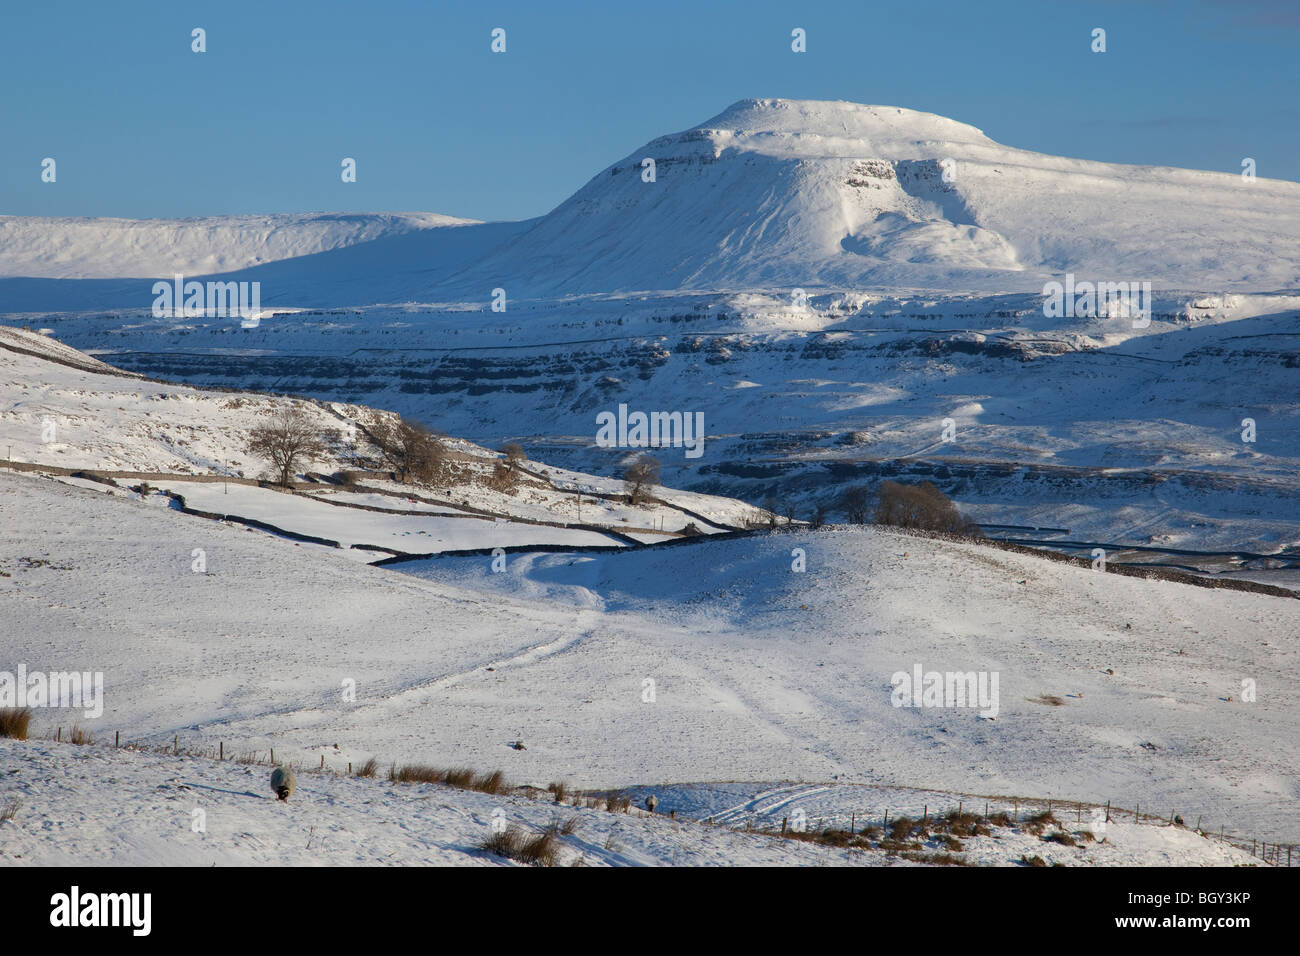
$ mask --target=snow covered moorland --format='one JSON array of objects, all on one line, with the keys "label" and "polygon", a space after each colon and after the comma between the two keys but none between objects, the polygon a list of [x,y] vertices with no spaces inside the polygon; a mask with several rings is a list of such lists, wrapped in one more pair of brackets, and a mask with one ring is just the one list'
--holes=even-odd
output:
[{"label": "snow covered moorland", "polygon": [[[365,787],[394,812],[411,799],[404,784],[304,776],[295,823],[256,809],[271,797],[258,783],[262,765],[215,765],[210,757],[78,750],[65,739],[77,724],[102,743],[142,744],[345,772],[374,758],[384,767],[422,763],[503,771],[511,783],[655,795],[670,823],[588,814],[590,835],[560,855],[589,862],[918,862],[952,849],[939,831],[840,855],[798,840],[719,835],[686,823],[772,830],[809,817],[813,831],[991,803],[1014,816],[1000,835],[972,833],[966,863],[1012,863],[1037,856],[1056,863],[1227,862],[1235,851],[1177,826],[1137,827],[1135,811],[1275,843],[1289,840],[1296,763],[1294,710],[1284,690],[1300,678],[1300,603],[1291,598],[1121,577],[974,543],[919,538],[898,531],[795,528],[669,548],[630,550],[630,543],[535,523],[566,496],[556,488],[588,487],[595,522],[671,537],[673,504],[721,530],[754,510],[727,500],[662,492],[661,504],[619,507],[600,497],[600,480],[528,464],[553,479],[512,495],[468,483],[423,501],[429,490],[362,482],[360,490],[301,486],[296,493],[196,478],[247,467],[238,445],[260,407],[286,400],[154,384],[116,372],[45,337],[8,330],[0,438],[22,470],[0,472],[6,555],[0,565],[7,638],[0,670],[103,675],[103,698],[90,710],[35,708],[32,743],[4,742],[8,797],[19,801],[10,858],[54,863],[93,830],[115,835],[101,846],[107,862],[308,861],[297,846],[301,826],[346,835],[319,858],[484,862],[474,840],[502,800],[438,790],[445,833],[411,842],[381,814],[368,822],[330,810],[335,787]],[[1081,850],[1015,826],[1055,801],[1061,831],[1082,834],[1110,801],[1121,825]],[[561,552],[448,556],[365,567],[387,545],[392,553],[461,550],[491,543],[564,546]],[[554,812],[526,789],[502,797],[509,820],[543,829]],[[972,675],[969,700],[933,698],[911,676]],[[88,767],[110,774],[117,799],[85,808],[86,789],[75,782]],[[210,811],[218,825],[195,843],[188,828],[191,810]],[[313,407],[326,423],[365,414],[352,406]],[[184,514],[175,500],[149,488],[179,489],[189,505],[223,520]],[[35,836],[77,806],[79,826],[58,825],[66,837]],[[485,532],[430,531],[496,514]],[[165,773],[176,792],[164,800],[142,778]],[[56,422],[53,442],[41,442],[47,419]]]},{"label": "snow covered moorland", "polygon": [[[85,707],[33,705],[28,740],[0,737],[0,861],[68,862],[91,846],[100,863],[783,864],[1206,865],[1285,861],[1257,849],[1298,843],[1300,684],[1300,588],[1300,185],[1228,174],[1083,162],[1001,146],[967,124],[915,111],[839,102],[746,99],[688,131],[657,138],[602,171],[545,217],[488,224],[427,214],[297,215],[143,222],[0,218],[0,710],[20,674],[85,674],[104,694]],[[1074,562],[991,542],[846,523],[845,492],[888,480],[935,482],[993,537],[1088,558]],[[153,314],[152,281],[176,275],[260,284],[260,316]],[[630,417],[692,426],[686,440],[657,449],[663,482],[629,494]],[[1048,290],[1080,281],[1137,283],[1144,312],[1058,305]],[[282,479],[248,438],[287,415],[315,438]],[[446,433],[407,482],[391,445],[402,416]],[[1234,589],[1115,573],[1121,563],[1177,565]],[[280,804],[267,785],[272,756],[299,769],[297,792]]]},{"label": "snow covered moorland", "polygon": [[[877,530],[774,534],[642,552],[516,556],[496,575],[489,556],[433,559],[404,573],[340,560],[339,553],[24,474],[3,474],[0,496],[10,554],[0,587],[8,633],[4,666],[104,673],[103,717],[38,708],[31,743],[3,742],[5,795],[22,802],[0,852],[32,862],[58,862],[93,833],[113,833],[100,849],[106,862],[485,860],[475,849],[500,802],[438,789],[411,794],[381,778],[392,763],[500,769],[512,783],[658,795],[661,815],[770,830],[793,818],[822,828],[991,805],[1023,817],[1053,801],[1066,832],[1079,833],[1109,799],[1121,825],[1143,810],[1144,826],[1105,834],[1108,848],[1076,851],[1018,831],[972,849],[971,862],[1013,863],[1028,855],[1063,862],[1228,862],[1232,852],[1186,828],[1282,843],[1291,837],[1297,717],[1285,691],[1300,675],[1292,637],[1300,623],[1300,604],[1291,599],[1118,577],[1025,555]],[[917,668],[999,674],[995,720],[970,707],[894,707],[897,675]],[[621,862],[709,862],[720,837],[661,824],[618,823],[601,813],[587,828],[617,842],[668,841]],[[230,758],[269,758],[342,774],[378,759],[379,782],[303,776],[287,823],[265,785],[266,766],[232,767]],[[206,752],[208,759],[79,750],[66,742],[74,721],[98,740]],[[773,851],[767,839],[729,846],[732,862],[810,862],[796,846]],[[549,804],[507,801],[507,818],[539,828],[551,819]],[[411,838],[405,808],[432,796],[430,833]],[[342,809],[338,787],[389,810],[363,815]],[[336,835],[312,858],[297,838],[309,828]],[[212,825],[199,841],[188,830],[193,809],[205,810]],[[1242,679],[1260,674],[1257,700],[1242,700]],[[887,863],[887,851],[824,859]],[[91,806],[82,778],[109,781]],[[792,571],[794,546],[806,551],[807,571]],[[939,853],[946,846],[938,835],[913,850]],[[700,786],[718,780],[754,781],[750,786]],[[207,556],[201,573],[192,566],[195,547]],[[1186,826],[1161,826],[1175,812]],[[768,781],[813,780],[802,788]]]}]

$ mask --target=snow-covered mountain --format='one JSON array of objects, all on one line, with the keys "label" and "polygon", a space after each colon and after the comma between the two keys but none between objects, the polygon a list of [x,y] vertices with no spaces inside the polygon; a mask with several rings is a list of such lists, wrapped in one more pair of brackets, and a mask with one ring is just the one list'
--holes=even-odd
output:
[{"label": "snow-covered mountain", "polygon": [[62,218],[0,216],[0,277],[26,277],[68,279],[159,277],[180,273],[194,275],[229,272],[281,260],[305,256],[412,232],[469,224],[473,221],[428,213],[327,213],[256,215],[178,219]]},{"label": "snow-covered mountain", "polygon": [[[471,272],[469,288],[493,282],[529,296],[637,290],[801,287],[973,289],[1026,292],[1068,272],[1107,281],[1146,280],[1161,288],[1261,290],[1300,285],[1300,184],[1223,173],[1109,164],[1050,156],[998,144],[972,126],[931,114],[884,106],[778,99],[741,101],[696,128],[653,140],[596,175],[586,186]],[[654,182],[644,172],[646,159],[654,160]]]},{"label": "snow-covered mountain", "polygon": [[[142,285],[31,282],[35,279],[111,279],[247,271],[229,277],[264,281],[264,301],[283,306],[359,305],[403,301],[483,301],[499,286],[515,299],[634,291],[779,289],[1032,291],[1071,272],[1088,281],[1150,281],[1154,287],[1206,291],[1270,291],[1300,286],[1300,184],[1223,172],[1111,164],[1051,156],[998,144],[973,126],[919,111],[854,103],[771,99],[740,101],[698,127],[655,139],[600,172],[556,209],[535,220],[486,226],[432,214],[281,215],[183,220],[28,219],[0,216],[0,276],[28,278],[0,284],[0,312],[129,306],[146,295]],[[297,259],[292,270],[267,270],[266,263]],[[338,254],[371,247],[375,254]],[[403,242],[436,234],[436,241]]]}]

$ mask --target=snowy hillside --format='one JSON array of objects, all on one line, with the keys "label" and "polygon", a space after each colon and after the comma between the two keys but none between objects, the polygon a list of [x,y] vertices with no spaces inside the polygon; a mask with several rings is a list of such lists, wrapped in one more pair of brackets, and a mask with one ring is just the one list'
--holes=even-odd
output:
[{"label": "snowy hillside", "polygon": [[427,213],[331,214],[294,214],[139,220],[99,218],[53,218],[0,216],[0,277],[35,277],[61,279],[160,277],[181,273],[191,276],[232,271],[274,261],[299,257],[417,231],[468,224],[472,221]]},{"label": "snowy hillside", "polygon": [[[91,670],[105,673],[104,715],[94,721],[62,709],[36,712],[32,733],[42,737],[77,720],[104,741],[120,730],[123,740],[243,753],[275,749],[278,757],[340,769],[369,759],[503,770],[514,781],[544,786],[558,778],[584,789],[730,781],[881,785],[1121,806],[1259,839],[1296,842],[1297,716],[1290,691],[1300,680],[1300,600],[1123,577],[1025,555],[871,529],[764,535],[639,551],[510,556],[503,574],[486,554],[378,569],[338,559],[334,553],[99,492],[2,471],[0,502],[7,537],[0,600],[11,637],[0,650],[0,670]],[[992,721],[971,707],[896,708],[890,676],[918,665],[926,670],[996,672],[1000,699]],[[1257,699],[1242,699],[1244,679],[1257,682]],[[806,553],[806,571],[792,570],[796,546]],[[207,565],[195,571],[193,549],[203,549]]]},{"label": "snowy hillside", "polygon": [[[166,508],[180,506],[273,532],[330,542],[355,561],[373,561],[387,556],[517,546],[621,546],[728,530],[754,517],[759,511],[739,501],[658,488],[652,499],[634,505],[624,501],[622,481],[551,468],[540,462],[523,462],[505,488],[490,482],[498,454],[455,438],[446,441],[455,471],[435,487],[398,484],[381,471],[359,472],[352,485],[340,485],[325,476],[359,468],[357,457],[372,449],[366,429],[391,414],[345,403],[303,403],[255,393],[216,392],[140,380],[37,333],[0,326],[0,442],[9,465],[139,501],[138,481],[148,479],[150,504]],[[326,454],[303,464],[301,475],[309,477],[294,494],[258,485],[256,479],[268,475],[268,464],[247,454],[250,432],[286,403],[300,406],[326,441]],[[90,470],[102,481],[68,473]]]}]

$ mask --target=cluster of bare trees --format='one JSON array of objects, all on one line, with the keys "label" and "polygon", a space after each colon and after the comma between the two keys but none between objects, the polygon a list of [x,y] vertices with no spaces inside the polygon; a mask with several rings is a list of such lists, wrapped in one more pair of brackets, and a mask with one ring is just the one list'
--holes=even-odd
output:
[{"label": "cluster of bare trees", "polygon": [[403,483],[410,481],[427,484],[436,483],[449,459],[443,435],[431,431],[419,422],[404,417],[394,416],[377,421],[368,430],[381,462],[395,475],[398,482]]},{"label": "cluster of bare trees", "polygon": [[841,505],[850,523],[866,523],[869,517],[875,524],[967,535],[980,535],[979,527],[962,514],[955,503],[940,491],[932,482],[924,481],[911,486],[887,480],[881,482],[874,494],[863,486],[850,487],[842,496]]},{"label": "cluster of bare trees", "polygon": [[[248,452],[271,463],[279,484],[287,487],[301,468],[328,455],[330,451],[325,432],[302,405],[284,403],[275,410],[267,421],[251,430],[247,443]],[[368,429],[371,443],[375,451],[375,462],[391,471],[399,482],[434,483],[440,476],[449,457],[443,437],[413,420],[396,416],[377,419]],[[353,457],[365,459],[352,448]]]}]

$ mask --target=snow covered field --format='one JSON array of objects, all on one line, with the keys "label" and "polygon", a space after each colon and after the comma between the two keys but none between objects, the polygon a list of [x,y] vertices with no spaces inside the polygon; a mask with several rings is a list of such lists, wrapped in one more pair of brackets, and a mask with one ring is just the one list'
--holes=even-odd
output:
[{"label": "snow covered field", "polygon": [[[770,817],[760,834],[739,828],[735,813],[711,826],[700,822],[728,801],[760,796],[765,791],[755,786],[652,788],[661,801],[657,817],[635,807],[627,813],[553,804],[549,794],[491,795],[431,785],[401,785],[328,773],[299,773],[299,788],[287,803],[278,803],[267,785],[268,767],[47,742],[19,743],[0,739],[0,765],[8,770],[1,796],[21,801],[14,820],[0,825],[0,861],[3,865],[138,866],[292,866],[503,865],[506,861],[481,849],[496,819],[534,835],[554,823],[577,825],[573,833],[560,837],[556,866],[909,866],[917,863],[880,851],[845,850],[773,836]],[[1024,857],[1038,857],[1048,865],[1140,865],[1220,866],[1259,863],[1246,851],[1182,828],[1114,821],[1104,827],[1105,840],[1066,847],[1023,829],[1002,826],[989,835],[966,839],[964,856],[971,865],[1016,865]],[[1087,831],[1063,811],[1056,832]],[[923,856],[948,850],[937,838],[919,842]],[[824,812],[832,788],[807,805],[811,812]],[[875,796],[854,794],[859,812]],[[670,804],[679,818],[668,818]]]},{"label": "snow covered field", "polygon": [[[1024,555],[870,529],[767,535],[625,554],[511,556],[505,574],[492,574],[489,558],[435,559],[402,572],[355,565],[331,553],[18,473],[0,477],[7,546],[0,592],[10,632],[0,669],[103,671],[105,714],[92,723],[64,711],[37,711],[32,732],[44,735],[77,719],[104,739],[118,730],[129,741],[263,752],[340,770],[369,758],[504,770],[510,780],[542,786],[557,778],[586,789],[734,780],[886,785],[1134,807],[1273,842],[1294,841],[1299,601],[1107,575]],[[920,664],[925,670],[997,672],[1001,696],[994,721],[969,708],[893,707],[891,676]],[[791,571],[794,547],[806,549],[807,571]],[[191,570],[195,547],[206,552],[206,573]],[[1257,700],[1242,700],[1244,679],[1257,681]]]}]

